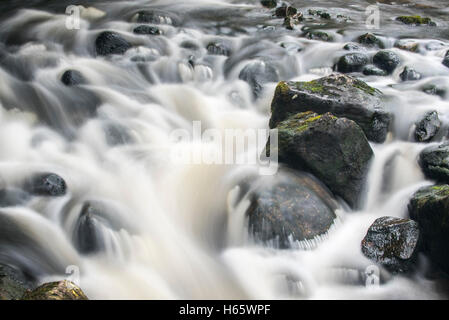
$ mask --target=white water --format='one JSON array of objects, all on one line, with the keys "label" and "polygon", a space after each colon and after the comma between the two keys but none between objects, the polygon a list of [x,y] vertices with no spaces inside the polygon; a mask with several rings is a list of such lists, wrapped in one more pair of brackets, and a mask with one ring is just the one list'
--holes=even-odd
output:
[{"label": "white water", "polygon": [[[40,282],[63,278],[66,266],[76,265],[81,271],[79,284],[91,299],[277,299],[283,298],[320,299],[417,299],[440,298],[433,283],[419,273],[413,277],[397,276],[379,287],[344,284],[343,278],[353,278],[373,264],[361,254],[360,243],[370,225],[376,218],[387,215],[405,217],[409,198],[418,188],[431,182],[425,180],[415,159],[425,145],[410,142],[413,123],[427,110],[438,110],[444,123],[449,121],[449,102],[436,96],[427,95],[413,88],[389,87],[399,81],[400,66],[390,78],[367,77],[363,80],[383,91],[389,99],[388,107],[395,115],[395,130],[384,145],[373,145],[375,156],[368,178],[364,210],[357,212],[339,212],[339,221],[315,250],[273,250],[253,242],[247,235],[245,216],[247,200],[238,201],[236,186],[243,178],[257,174],[257,167],[236,165],[182,165],[172,163],[166,159],[174,145],[167,137],[175,128],[191,129],[193,120],[201,121],[203,128],[230,129],[267,128],[269,108],[275,83],[266,85],[263,96],[254,102],[249,86],[238,78],[239,71],[249,62],[267,56],[277,68],[281,79],[312,79],[328,73],[344,42],[352,39],[352,35],[340,36],[335,43],[318,42],[283,33],[279,37],[263,36],[254,25],[249,33],[226,36],[234,50],[243,52],[255,38],[257,53],[237,60],[228,73],[223,72],[226,57],[206,55],[204,46],[215,37],[209,28],[191,23],[182,28],[165,25],[159,26],[165,35],[157,38],[137,36],[132,33],[134,24],[114,19],[97,23],[87,14],[78,32],[65,29],[65,16],[34,9],[20,11],[0,25],[3,38],[15,30],[30,39],[19,46],[15,56],[25,65],[35,66],[33,77],[28,82],[1,67],[0,72],[0,97],[10,110],[0,108],[0,175],[5,186],[14,186],[35,171],[50,171],[61,175],[67,182],[68,194],[61,198],[34,198],[26,207],[2,208],[0,217],[12,219],[29,238],[23,241],[10,240],[0,246],[0,260],[13,261],[37,274]],[[107,242],[105,253],[87,256],[79,254],[70,241],[80,206],[86,200],[102,200],[113,208],[113,219],[119,221],[120,230],[104,229]],[[71,124],[72,111],[66,111],[74,94],[58,80],[67,68],[79,70],[90,83],[84,87],[99,96],[102,102],[97,115],[75,130]],[[142,44],[121,57],[109,59],[91,56],[92,45],[98,30],[117,30],[130,41]],[[439,78],[449,82],[449,69],[441,67],[441,60],[448,47],[447,41],[443,48],[418,55],[395,49],[405,66],[419,60],[420,71],[426,76],[419,84]],[[266,11],[249,4],[232,5],[224,1],[204,1],[170,3],[177,13],[190,12],[194,6],[223,10],[258,19],[267,15]],[[36,115],[25,110],[35,99],[24,94],[30,87],[37,91],[37,105],[51,115],[50,120],[75,131],[75,138],[68,139],[59,131],[38,123]],[[112,122],[129,129],[133,143],[111,147],[106,141],[102,125]],[[97,8],[112,15],[155,2],[137,1],[132,4],[117,2],[109,5],[99,2]],[[186,59],[188,55],[178,44],[190,39],[201,46],[196,67],[192,69]],[[301,52],[281,49],[279,45],[283,40],[304,46]],[[387,191],[382,191],[385,167],[394,155],[388,174]],[[139,54],[150,61],[137,66],[130,58]],[[26,23],[43,16],[46,21],[30,25]],[[190,149],[202,147],[192,142]]]}]

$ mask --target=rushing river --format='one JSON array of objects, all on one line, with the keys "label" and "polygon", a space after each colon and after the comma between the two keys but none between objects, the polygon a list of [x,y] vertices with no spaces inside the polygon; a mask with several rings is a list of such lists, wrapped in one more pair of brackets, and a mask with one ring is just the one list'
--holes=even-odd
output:
[{"label": "rushing river", "polygon": [[[350,18],[343,23],[332,20],[314,26],[333,35],[332,43],[302,38],[301,25],[290,31],[256,0],[80,1],[76,3],[95,8],[82,11],[79,29],[68,29],[66,10],[72,1],[28,1],[2,0],[0,4],[0,175],[3,188],[17,185],[35,171],[55,172],[66,180],[68,191],[64,197],[34,197],[21,206],[4,207],[0,211],[0,261],[20,268],[38,283],[67,277],[66,271],[79,271],[79,284],[91,299],[429,299],[444,298],[436,282],[425,276],[427,261],[421,256],[418,271],[411,276],[398,275],[389,277],[379,286],[368,286],[357,280],[372,264],[361,252],[360,243],[372,221],[381,216],[406,217],[409,198],[419,187],[433,183],[426,181],[416,161],[419,152],[427,145],[413,142],[413,125],[426,111],[437,110],[446,129],[449,123],[449,94],[432,95],[419,90],[428,83],[449,91],[449,69],[440,64],[449,46],[448,1],[379,1],[380,29],[367,30],[365,9],[377,1],[290,1],[301,11],[324,8],[333,16],[339,14]],[[201,121],[203,129],[267,129],[271,102],[277,80],[308,80],[330,74],[344,44],[367,32],[374,32],[401,57],[401,65],[411,65],[424,76],[421,81],[401,82],[398,68],[388,77],[356,75],[385,94],[388,109],[395,115],[394,127],[384,144],[371,144],[375,154],[367,180],[363,209],[356,212],[339,210],[337,223],[314,250],[277,250],[254,242],[248,236],[245,212],[249,202],[239,197],[238,182],[258,172],[255,165],[219,165],[174,163],[166,160],[175,143],[169,138],[174,129],[192,130],[192,121]],[[96,254],[81,254],[72,241],[80,210],[86,201],[101,203],[108,215],[103,218],[114,223],[104,224],[100,218],[95,225],[104,240],[104,248]],[[248,62],[263,61],[276,69],[277,79],[265,84],[255,97],[248,83],[239,79],[239,74]],[[94,45],[97,35],[104,30],[117,31],[134,46],[122,55],[96,56]],[[162,16],[156,25],[163,35],[145,36],[134,34],[136,12],[144,9],[158,9]],[[439,27],[411,27],[397,24],[393,18],[405,14],[418,14],[431,17]],[[88,83],[78,87],[67,87],[61,81],[61,75],[68,69],[79,70]],[[413,39],[421,45],[418,53],[392,48],[396,40],[401,38]],[[209,54],[205,47],[212,41],[222,41],[231,56]],[[200,147],[196,141],[186,147],[193,149]]]}]

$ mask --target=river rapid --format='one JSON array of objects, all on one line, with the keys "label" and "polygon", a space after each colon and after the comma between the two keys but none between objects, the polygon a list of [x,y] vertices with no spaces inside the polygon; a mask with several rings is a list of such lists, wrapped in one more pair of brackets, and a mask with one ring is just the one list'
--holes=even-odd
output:
[{"label": "river rapid", "polygon": [[[73,276],[90,299],[445,299],[437,282],[426,276],[428,262],[421,256],[418,270],[411,275],[387,276],[379,286],[367,286],[362,275],[373,264],[361,252],[360,243],[373,221],[382,216],[406,217],[408,201],[416,189],[433,183],[425,179],[417,163],[417,156],[427,144],[413,142],[414,123],[428,111],[437,110],[443,124],[439,141],[445,140],[449,123],[449,69],[440,63],[449,47],[448,9],[446,1],[379,1],[380,29],[367,29],[365,9],[377,1],[290,1],[307,16],[308,9],[325,9],[334,17],[341,15],[345,21],[315,19],[307,25],[313,29],[324,30],[333,36],[333,41],[327,42],[304,38],[301,24],[290,31],[256,0],[124,1],[80,1],[76,3],[90,9],[82,11],[79,29],[68,30],[66,10],[72,1],[22,1],[2,0],[0,6],[0,174],[2,187],[15,187],[35,171],[55,172],[67,181],[67,194],[62,197],[33,197],[23,205],[2,207],[0,211],[0,261],[19,268],[33,281],[40,283]],[[388,110],[394,114],[393,128],[384,144],[371,143],[375,156],[367,178],[363,209],[357,211],[339,210],[337,222],[316,248],[280,250],[256,242],[248,236],[245,212],[250,202],[240,192],[239,182],[258,173],[258,165],[219,165],[174,163],[166,159],[177,142],[170,140],[170,133],[180,128],[192,131],[192,121],[201,121],[202,129],[267,129],[275,86],[279,80],[309,80],[330,74],[335,63],[344,52],[342,46],[366,32],[373,32],[390,48],[400,56],[401,64],[391,75],[382,77],[357,74],[358,78],[383,92]],[[83,254],[72,244],[81,208],[86,201],[100,203],[106,213],[93,225],[104,241],[104,249],[94,254]],[[242,69],[253,61],[262,61],[275,69],[277,76],[254,95],[252,87],[238,77]],[[104,30],[116,31],[134,46],[122,55],[95,56],[95,38]],[[154,36],[134,34],[135,14],[141,10],[157,10],[161,16],[155,25],[163,34]],[[438,27],[410,27],[393,21],[398,15],[430,16]],[[68,68],[80,71],[87,83],[73,88],[62,84],[61,76]],[[411,66],[423,75],[420,81],[401,82],[399,75],[405,65]],[[410,39],[420,44],[415,53],[393,47],[397,39]],[[223,42],[230,55],[211,54],[206,48],[210,42]],[[430,84],[435,85],[438,95],[422,91]],[[201,143],[193,142],[186,146],[192,150],[201,147]]]}]

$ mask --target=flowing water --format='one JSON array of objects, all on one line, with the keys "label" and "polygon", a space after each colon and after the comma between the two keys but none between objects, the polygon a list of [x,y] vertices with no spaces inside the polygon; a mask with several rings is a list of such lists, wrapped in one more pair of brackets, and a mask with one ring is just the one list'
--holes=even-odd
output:
[{"label": "flowing water", "polygon": [[[350,17],[349,21],[337,24],[330,22],[314,26],[335,36],[333,43],[305,39],[300,28],[288,30],[255,0],[127,1],[83,1],[76,3],[97,8],[82,11],[79,31],[67,29],[65,9],[71,1],[4,1],[0,3],[0,175],[3,186],[17,186],[34,171],[46,171],[60,174],[67,181],[68,193],[62,197],[34,197],[24,206],[7,207],[0,209],[0,261],[20,268],[38,282],[67,277],[66,271],[79,271],[79,284],[91,299],[426,299],[443,298],[435,282],[424,277],[426,262],[422,257],[419,270],[411,276],[393,276],[379,286],[367,286],[358,278],[373,264],[361,254],[360,243],[371,223],[378,217],[389,215],[406,218],[408,199],[419,187],[430,184],[421,173],[416,158],[425,145],[412,142],[413,123],[429,110],[438,110],[445,129],[449,123],[449,94],[429,95],[419,89],[430,83],[449,91],[449,69],[440,64],[449,46],[448,9],[445,1],[380,1],[380,29],[375,30],[390,48],[398,38],[415,39],[423,50],[415,53],[392,48],[401,58],[401,65],[410,65],[423,74],[423,80],[400,84],[400,67],[389,77],[359,76],[363,80],[384,92],[388,109],[395,114],[394,130],[383,145],[372,144],[375,155],[368,177],[363,211],[340,210],[338,222],[315,250],[275,250],[248,239],[245,215],[249,200],[241,198],[238,184],[245,178],[257,175],[256,165],[218,165],[173,163],[166,159],[176,143],[169,138],[172,131],[181,128],[192,131],[192,121],[201,121],[202,129],[264,129],[268,127],[271,100],[276,82],[267,83],[256,99],[247,83],[239,79],[240,70],[249,62],[262,61],[276,68],[279,79],[307,80],[330,74],[334,63],[343,54],[342,45],[367,31],[365,9],[376,1],[291,1],[305,13],[310,8],[326,8],[333,15],[340,14]],[[87,255],[79,253],[72,241],[80,210],[85,201],[97,202],[107,207],[105,222],[95,225],[105,241],[105,248],[100,253]],[[95,57],[94,39],[102,30],[115,30],[134,45],[123,56]],[[143,9],[157,9],[171,17],[158,21],[162,36],[141,36],[133,33],[135,13]],[[397,16],[412,13],[431,17],[438,24],[437,28],[400,26],[392,20]],[[78,87],[66,87],[59,79],[66,69],[79,70],[89,83]],[[210,41],[225,42],[231,52],[231,57],[208,54],[205,48]],[[208,143],[191,142],[187,147],[193,150]]]}]

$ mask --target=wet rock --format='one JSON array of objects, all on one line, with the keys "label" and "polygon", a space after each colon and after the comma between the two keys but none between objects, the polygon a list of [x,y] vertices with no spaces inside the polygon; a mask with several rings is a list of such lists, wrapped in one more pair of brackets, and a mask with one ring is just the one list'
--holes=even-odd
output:
[{"label": "wet rock", "polygon": [[385,46],[383,42],[373,34],[371,33],[367,33],[358,37],[358,39],[357,39],[359,43],[370,47],[377,47],[383,49]]},{"label": "wet rock", "polygon": [[426,253],[434,264],[441,268],[444,272],[449,273],[449,251],[447,245],[449,242],[449,185],[445,185],[428,186],[420,189],[413,195],[408,206],[410,218],[418,222],[420,230],[424,253]]},{"label": "wet rock", "polygon": [[106,141],[110,146],[114,146],[130,144],[134,142],[134,141],[127,128],[118,123],[114,122],[108,122],[103,125],[103,127],[105,134]]},{"label": "wet rock", "polygon": [[375,220],[369,228],[367,233],[361,244],[363,254],[370,259],[380,264],[393,272],[406,272],[411,270],[416,260],[419,249],[419,232],[418,223],[409,219],[403,219],[392,217],[382,217]]},{"label": "wet rock", "polygon": [[149,11],[143,10],[145,11],[139,11],[136,15],[135,20],[137,23],[141,23],[160,24],[173,25],[177,26],[179,23],[178,19],[174,14],[158,10],[153,10]]},{"label": "wet rock", "polygon": [[449,183],[449,144],[448,142],[435,146],[431,146],[426,148],[420,153],[418,162],[422,169],[426,177],[433,180],[444,183]]},{"label": "wet rock", "polygon": [[52,173],[38,173],[31,177],[25,184],[25,190],[34,195],[43,196],[62,196],[66,194],[66,190],[67,188],[66,183],[63,178],[56,174]]},{"label": "wet rock", "polygon": [[242,69],[238,78],[248,83],[252,89],[255,97],[259,97],[263,89],[263,85],[267,83],[279,81],[279,76],[277,70],[271,64],[261,61],[257,61],[248,64]]},{"label": "wet rock", "polygon": [[416,141],[421,142],[427,142],[431,140],[438,132],[441,126],[441,122],[439,119],[437,111],[428,111],[421,120],[416,123],[415,136]]},{"label": "wet rock", "polygon": [[296,8],[291,6],[281,6],[275,10],[275,16],[279,18],[291,17],[292,16],[296,15],[298,12]]},{"label": "wet rock", "polygon": [[[251,204],[246,212],[249,222],[249,231],[256,239],[265,243],[270,243],[280,248],[289,248],[291,244],[290,238],[294,241],[311,241],[327,232],[336,218],[334,211],[338,206],[332,195],[324,185],[312,176],[304,173],[283,169],[275,176],[261,178],[257,186],[250,191],[249,196]],[[284,177],[284,171],[290,174]]]},{"label": "wet rock", "polygon": [[98,36],[95,43],[96,49],[96,54],[104,56],[112,54],[123,54],[133,46],[118,34],[119,33],[108,31],[104,31]]},{"label": "wet rock", "polygon": [[5,264],[0,263],[0,300],[17,300],[21,298],[26,291],[31,288],[32,284],[30,284],[22,272]]},{"label": "wet rock", "polygon": [[394,71],[394,70],[400,63],[400,59],[398,55],[392,51],[386,50],[382,50],[375,54],[373,58],[373,61],[376,66],[386,71],[390,74]]},{"label": "wet rock", "polygon": [[161,35],[162,33],[160,29],[156,27],[152,26],[145,25],[141,25],[135,28],[134,27],[133,33],[143,35]]},{"label": "wet rock", "polygon": [[408,51],[413,52],[417,52],[419,48],[419,44],[416,42],[412,40],[399,40],[395,42],[394,46],[399,49]]},{"label": "wet rock", "polygon": [[362,53],[350,53],[345,55],[340,58],[337,64],[337,70],[344,73],[357,72],[361,71],[364,66],[369,63],[369,58],[366,54]]},{"label": "wet rock", "polygon": [[67,86],[71,86],[78,85],[86,84],[87,82],[83,75],[79,71],[75,70],[66,70],[61,77],[61,82]]},{"label": "wet rock", "polygon": [[355,43],[350,42],[350,43],[345,44],[343,48],[344,50],[351,51],[360,51],[361,49],[361,47]]},{"label": "wet rock", "polygon": [[0,207],[7,207],[24,205],[30,198],[30,194],[22,190],[14,188],[5,188],[1,190],[0,191]]},{"label": "wet rock", "polygon": [[296,113],[308,111],[312,111],[322,115],[328,111],[338,117],[345,117],[356,122],[364,131],[369,140],[377,142],[383,142],[386,137],[392,116],[391,114],[387,112],[380,97],[381,93],[358,79],[342,74],[332,74],[332,75],[308,82],[280,82],[276,88],[271,107],[271,112],[270,127],[273,128],[281,121]]},{"label": "wet rock", "polygon": [[229,56],[231,53],[231,51],[229,47],[223,43],[221,42],[210,42],[207,46],[206,48],[209,54],[214,55],[218,55]]},{"label": "wet rock", "polygon": [[[277,125],[279,141],[277,150],[279,161],[287,164],[291,167],[309,172],[313,174],[329,187],[334,194],[341,196],[352,207],[357,207],[360,194],[363,188],[364,180],[373,152],[362,130],[354,121],[344,118],[338,118],[328,113],[321,115],[311,112],[303,112],[291,116]],[[266,150],[273,151],[268,142]]]},{"label": "wet rock", "polygon": [[285,17],[283,24],[284,27],[289,30],[293,30],[296,25],[298,25],[303,18],[302,14],[300,13],[290,16]]},{"label": "wet rock", "polygon": [[442,64],[449,68],[449,51],[447,51],[445,56],[442,62]]},{"label": "wet rock", "polygon": [[72,282],[65,280],[57,282],[53,282],[44,284],[33,290],[25,293],[22,299],[25,300],[88,300],[88,299],[84,292],[76,285]]},{"label": "wet rock", "polygon": [[323,19],[329,20],[331,19],[331,15],[328,12],[320,10],[309,9],[308,12],[309,15],[318,16]]},{"label": "wet rock", "polygon": [[402,81],[411,81],[420,80],[422,77],[422,75],[414,69],[406,66],[403,70],[400,75],[399,75]]},{"label": "wet rock", "polygon": [[446,89],[439,86],[435,84],[429,83],[427,83],[420,88],[422,91],[423,92],[430,95],[435,95],[439,96],[443,98],[446,94]]},{"label": "wet rock", "polygon": [[322,31],[313,30],[311,31],[310,31],[305,34],[306,38],[310,39],[311,40],[328,41],[333,41],[333,37],[326,32]]},{"label": "wet rock", "polygon": [[431,19],[427,17],[422,17],[417,15],[415,16],[400,16],[396,18],[396,21],[398,21],[408,25],[413,25],[417,26],[424,25],[432,26],[436,26],[436,25]]},{"label": "wet rock", "polygon": [[275,8],[277,5],[277,1],[275,0],[261,0],[260,2],[262,6],[263,6],[267,8]]},{"label": "wet rock", "polygon": [[80,215],[74,229],[73,240],[74,245],[79,252],[83,254],[94,254],[104,250],[105,246],[105,241],[103,236],[101,227],[104,222],[99,208],[95,206],[96,202],[86,202],[81,209]]},{"label": "wet rock", "polygon": [[388,75],[386,71],[377,67],[373,65],[366,65],[363,69],[362,73],[365,75],[382,76],[386,76]]}]

